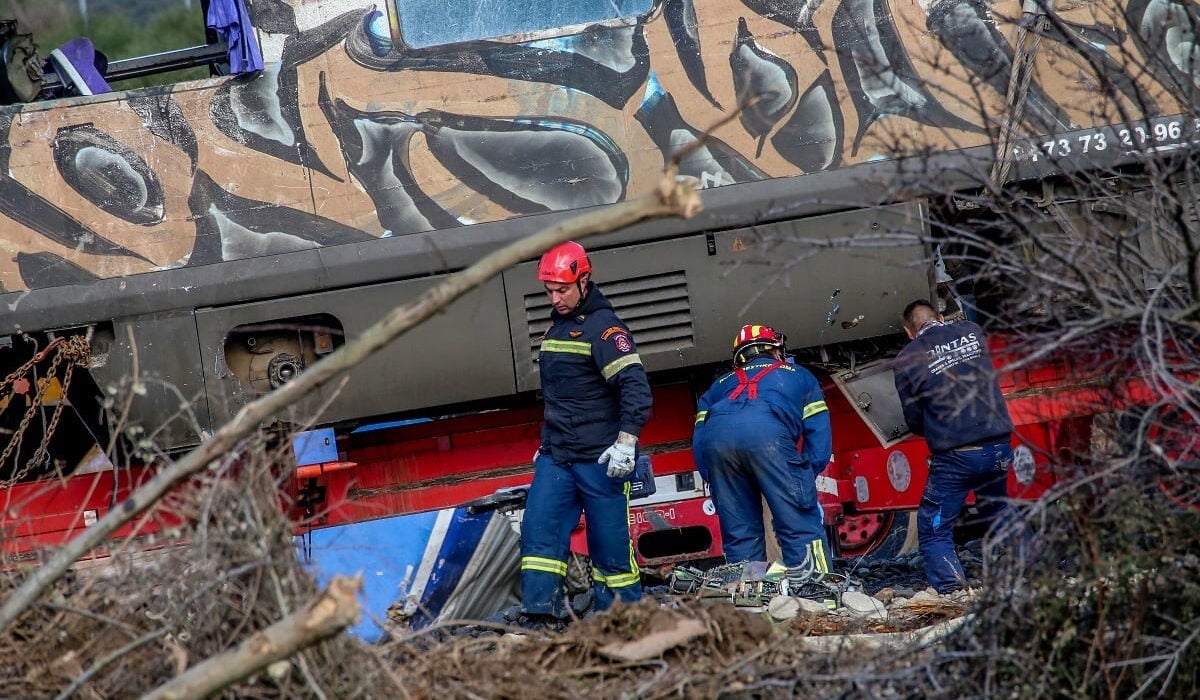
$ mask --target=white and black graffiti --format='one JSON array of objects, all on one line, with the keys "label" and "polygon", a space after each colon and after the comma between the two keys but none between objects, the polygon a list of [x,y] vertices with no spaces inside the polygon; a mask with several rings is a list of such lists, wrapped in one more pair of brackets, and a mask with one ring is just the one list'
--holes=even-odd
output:
[{"label": "white and black graffiti", "polygon": [[[405,2],[366,7],[344,0],[255,0],[250,6],[264,46],[272,48],[266,68],[255,75],[82,99],[59,105],[37,103],[0,107],[0,285],[6,290],[47,287],[457,227],[529,214],[609,204],[647,192],[660,168],[736,105],[745,105],[740,114],[683,157],[679,170],[707,187],[813,173],[921,148],[959,148],[984,142],[990,129],[987,105],[1001,102],[1013,78],[1013,31],[1021,6],[974,0],[931,0],[901,6],[886,0],[663,0],[633,0],[562,36],[535,2],[497,26],[533,21],[536,29],[516,40],[488,36],[487,8],[473,5],[472,36],[445,46],[429,44],[455,27],[422,27],[422,41],[405,40]],[[1105,72],[1102,88],[1147,117],[1189,105],[1197,81],[1196,4],[1182,0],[1133,0],[1108,12],[1057,16],[1041,37],[1061,56]],[[1065,98],[1073,81],[1094,92],[1074,67],[1067,78],[1045,69],[1027,91],[1021,117],[1033,132],[1059,133],[1107,118]],[[608,3],[584,3],[571,12],[611,11]]]}]

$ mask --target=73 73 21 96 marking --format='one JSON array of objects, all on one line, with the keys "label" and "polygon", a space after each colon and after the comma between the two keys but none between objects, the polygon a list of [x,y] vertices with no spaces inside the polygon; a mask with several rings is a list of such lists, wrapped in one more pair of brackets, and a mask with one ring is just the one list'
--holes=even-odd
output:
[{"label": "73 73 21 96 marking", "polygon": [[1065,134],[1025,140],[1014,145],[1013,162],[1038,162],[1044,159],[1055,159],[1111,151],[1125,155],[1133,153],[1169,150],[1191,143],[1200,133],[1200,119],[1177,116],[1150,120],[1142,123],[1118,126],[1108,126]]}]

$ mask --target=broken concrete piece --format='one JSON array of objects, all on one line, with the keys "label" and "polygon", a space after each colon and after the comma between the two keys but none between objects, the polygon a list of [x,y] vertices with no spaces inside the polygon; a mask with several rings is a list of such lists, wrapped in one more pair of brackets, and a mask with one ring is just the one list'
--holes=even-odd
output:
[{"label": "broken concrete piece", "polygon": [[825,615],[829,613],[829,609],[826,604],[820,601],[804,598],[796,598],[800,610],[809,615]]},{"label": "broken concrete piece", "polygon": [[843,593],[842,600],[842,605],[856,616],[882,620],[887,618],[887,608],[881,601],[863,593],[855,591]]},{"label": "broken concrete piece", "polygon": [[775,597],[769,601],[767,608],[768,612],[772,618],[777,621],[784,621],[794,619],[798,615],[801,608],[799,599],[789,596],[780,595]]},{"label": "broken concrete piece", "polygon": [[942,597],[932,588],[928,588],[917,592],[910,598],[910,602],[932,602],[939,601]]}]

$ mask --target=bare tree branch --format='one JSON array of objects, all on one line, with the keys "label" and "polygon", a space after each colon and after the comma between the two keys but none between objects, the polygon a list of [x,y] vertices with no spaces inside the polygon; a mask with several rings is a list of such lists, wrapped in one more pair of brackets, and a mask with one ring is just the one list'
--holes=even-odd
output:
[{"label": "bare tree branch", "polygon": [[51,560],[32,574],[0,607],[0,631],[4,631],[56,580],[79,558],[112,535],[121,526],[156,503],[174,487],[224,455],[264,421],[360,363],[455,300],[514,265],[537,256],[553,245],[623,228],[645,220],[673,216],[688,218],[699,212],[702,206],[693,182],[678,182],[672,165],[652,194],[583,214],[512,243],[492,253],[466,269],[450,276],[409,304],[394,309],[386,317],[288,383],[243,407],[237,415],[198,447],[173,464],[165,467],[129,498],[59,550]]}]

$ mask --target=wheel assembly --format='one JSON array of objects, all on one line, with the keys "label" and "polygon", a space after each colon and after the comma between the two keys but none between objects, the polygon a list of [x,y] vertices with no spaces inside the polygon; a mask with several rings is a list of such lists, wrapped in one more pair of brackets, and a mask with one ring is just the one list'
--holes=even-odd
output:
[{"label": "wheel assembly", "polygon": [[846,514],[834,530],[835,548],[839,556],[848,558],[863,557],[870,559],[887,559],[916,548],[915,511],[894,511],[890,512]]}]

